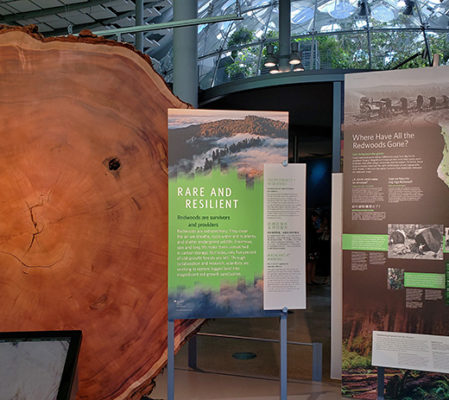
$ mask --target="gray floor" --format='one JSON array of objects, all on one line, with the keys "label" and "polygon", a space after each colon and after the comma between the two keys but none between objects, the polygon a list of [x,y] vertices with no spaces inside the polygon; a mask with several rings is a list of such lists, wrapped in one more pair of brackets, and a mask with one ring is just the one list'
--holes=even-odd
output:
[{"label": "gray floor", "polygon": [[[198,371],[188,370],[187,346],[183,347],[175,358],[175,400],[194,399],[251,399],[270,400],[279,398],[279,344],[254,341],[198,336],[197,340],[198,346]],[[314,400],[330,400],[341,399],[339,381],[331,381],[329,377],[330,361],[330,285],[315,286],[307,286],[307,310],[295,310],[288,315],[288,340],[305,343],[320,342],[323,346],[323,382],[312,382],[312,347],[305,345],[288,345],[288,384],[289,399]],[[254,318],[252,319],[220,319],[210,320],[202,327],[201,332],[275,339],[279,339],[279,318]],[[152,399],[166,399],[166,376],[163,374],[156,379],[156,387],[151,396]],[[240,353],[249,353],[254,358],[246,359],[235,358]]]},{"label": "gray floor", "polygon": [[[207,373],[188,370],[175,369],[175,400],[250,400],[279,400],[279,382],[275,380],[255,378],[247,378],[206,372]],[[301,382],[288,382],[288,400],[337,400],[341,399],[339,383],[323,382],[301,381]],[[166,399],[166,374],[165,372],[156,379],[156,387],[151,396],[151,399]]]}]

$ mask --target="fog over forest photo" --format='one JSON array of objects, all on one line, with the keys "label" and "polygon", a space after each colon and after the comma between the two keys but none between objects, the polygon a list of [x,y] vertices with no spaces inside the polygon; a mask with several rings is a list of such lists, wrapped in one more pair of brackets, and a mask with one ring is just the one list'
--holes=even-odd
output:
[{"label": "fog over forest photo", "polygon": [[234,119],[228,118],[187,125],[183,123],[169,123],[169,176],[173,177],[180,173],[190,175],[207,172],[216,167],[224,170],[230,165],[236,168],[241,176],[253,177],[263,175],[263,163],[277,162],[288,146],[288,126],[286,121],[247,114],[244,118]]}]

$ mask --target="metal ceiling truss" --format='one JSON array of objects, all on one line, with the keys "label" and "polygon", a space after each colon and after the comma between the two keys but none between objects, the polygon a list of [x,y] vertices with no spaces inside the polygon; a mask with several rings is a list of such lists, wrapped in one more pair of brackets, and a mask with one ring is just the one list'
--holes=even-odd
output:
[{"label": "metal ceiling truss", "polygon": [[[171,12],[172,0],[134,0],[134,6],[132,10],[117,12],[116,7],[120,0],[88,0],[59,6],[9,14],[0,16],[0,23],[20,25],[28,21],[50,16],[64,20],[68,13],[80,11],[96,21],[94,22],[73,24],[67,18],[67,28],[52,29],[42,33],[46,36],[60,36],[70,34],[78,34],[83,30],[87,29],[100,36],[115,36],[120,42],[125,34],[136,34],[135,45],[142,51],[149,50],[157,45],[157,41],[147,40],[145,49],[144,42],[148,31],[159,31],[161,40],[168,33],[171,28],[215,23],[242,19],[239,0],[235,0],[236,14],[217,16],[211,16],[183,21],[165,21],[149,24],[147,23],[157,20],[162,13]],[[96,19],[86,11],[97,6],[101,6],[116,16]],[[116,27],[117,23],[125,19],[134,19],[134,26]],[[148,12],[147,5],[155,12],[150,12],[150,18],[144,18],[145,8]],[[131,0],[121,0],[126,4]],[[132,22],[127,20],[126,24]]]},{"label": "metal ceiling truss", "polygon": [[[18,2],[0,2],[0,9],[0,24],[21,25],[33,23],[39,26],[42,34],[46,36],[60,36],[70,34],[77,34],[83,30],[96,30],[110,36],[107,31],[117,29],[122,29],[117,35],[127,33],[120,21],[125,20],[125,25],[131,24],[136,26],[136,19],[138,8],[143,6],[144,14],[142,14],[141,25],[147,27],[146,23],[162,19],[165,23],[167,18],[160,18],[164,13],[171,17],[172,0],[93,0],[83,1],[59,6],[21,12],[13,12],[13,5]],[[148,51],[158,45],[157,41],[148,39],[144,32],[142,39],[141,47],[143,51]],[[68,18],[68,13],[79,12],[81,17],[84,15],[93,22],[75,23]],[[58,27],[52,28],[50,23],[39,19],[52,16],[54,16],[59,25],[67,25],[62,28]],[[95,17],[94,8],[103,7],[106,17]],[[169,31],[163,26],[158,28],[161,40]],[[134,36],[120,36],[120,39],[127,38],[134,45]],[[27,5],[37,7],[35,3],[31,3]],[[9,13],[1,15],[4,11]],[[65,0],[58,0],[62,3]],[[132,9],[128,8],[132,4]]]}]

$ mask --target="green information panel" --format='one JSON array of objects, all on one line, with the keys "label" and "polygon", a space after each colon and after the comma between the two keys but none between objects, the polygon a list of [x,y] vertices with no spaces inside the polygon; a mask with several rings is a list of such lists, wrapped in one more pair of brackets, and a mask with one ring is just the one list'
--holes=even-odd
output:
[{"label": "green information panel", "polygon": [[404,272],[404,286],[407,287],[423,288],[442,289],[446,289],[446,278],[445,274],[429,273],[422,273]]},{"label": "green information panel", "polygon": [[180,280],[186,293],[194,293],[205,280],[209,289],[219,291],[223,281],[239,280],[243,286],[252,285],[256,277],[261,277],[259,266],[263,263],[263,243],[259,240],[263,233],[263,219],[259,217],[263,209],[263,182],[259,180],[253,184],[251,190],[247,189],[245,180],[239,178],[237,171],[232,170],[223,175],[220,170],[215,169],[208,174],[198,174],[194,180],[185,176],[172,179],[169,189],[170,234],[169,241],[177,244],[169,248],[169,259],[178,266],[169,270],[169,291],[176,292]]},{"label": "green information panel", "polygon": [[281,163],[288,159],[288,114],[284,112],[272,112],[208,110],[169,110],[169,241],[168,308],[170,319],[250,316],[271,315],[263,309],[264,225],[264,163]]},{"label": "green information panel", "polygon": [[445,284],[445,301],[448,306],[449,304],[449,263],[446,263],[446,270],[445,275],[446,279]]}]

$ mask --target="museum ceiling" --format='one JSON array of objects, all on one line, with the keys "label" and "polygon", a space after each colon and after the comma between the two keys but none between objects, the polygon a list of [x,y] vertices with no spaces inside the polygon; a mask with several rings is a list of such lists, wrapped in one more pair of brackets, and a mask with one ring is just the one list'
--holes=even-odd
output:
[{"label": "museum ceiling", "polygon": [[[358,68],[377,69],[389,69],[408,57],[423,51],[429,42],[446,42],[449,29],[449,0],[291,0],[291,34],[293,40],[299,41],[306,69]],[[263,74],[263,59],[266,53],[266,45],[277,40],[279,28],[279,0],[198,0],[198,18],[234,15],[240,9],[243,20],[235,21],[226,21],[208,25],[199,25],[198,47],[200,82],[201,88],[206,89],[232,78],[232,69],[241,69],[246,77]],[[136,26],[136,5],[134,0],[0,0],[0,23],[12,25],[37,25],[41,33],[47,36],[56,36],[79,33],[83,29],[94,31]],[[172,29],[162,29],[144,33],[143,50],[152,58],[155,68],[170,82],[172,71]],[[170,22],[173,17],[173,0],[144,0],[144,24]],[[114,39],[134,44],[134,34],[110,35]],[[229,57],[236,48],[240,58],[231,60],[236,65],[229,67]],[[340,50],[342,59],[334,57],[336,49]],[[317,40],[316,47],[309,44]],[[391,47],[381,47],[380,42]]]}]

